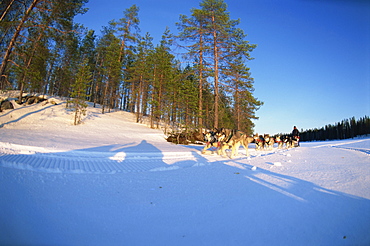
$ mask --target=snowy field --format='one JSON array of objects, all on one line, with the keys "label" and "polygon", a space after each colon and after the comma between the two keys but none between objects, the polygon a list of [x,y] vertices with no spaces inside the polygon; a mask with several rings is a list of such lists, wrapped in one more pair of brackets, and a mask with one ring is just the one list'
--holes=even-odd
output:
[{"label": "snowy field", "polygon": [[133,115],[120,111],[103,114],[90,106],[83,125],[73,126],[73,115],[65,107],[65,102],[59,101],[58,105],[43,102],[35,105],[21,106],[0,113],[0,245],[194,245],[370,245],[370,138],[364,138],[325,142],[301,143],[301,147],[287,150],[256,151],[251,143],[248,158],[244,149],[240,149],[238,157],[232,160],[215,155],[204,155],[200,153],[202,146],[192,146],[176,145],[166,142],[162,131],[151,129],[144,125],[135,123]]}]

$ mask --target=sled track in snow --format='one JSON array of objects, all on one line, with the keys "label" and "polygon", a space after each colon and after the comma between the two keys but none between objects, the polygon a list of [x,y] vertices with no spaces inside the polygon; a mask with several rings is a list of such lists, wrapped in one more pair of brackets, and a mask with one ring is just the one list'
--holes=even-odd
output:
[{"label": "sled track in snow", "polygon": [[[199,156],[204,156],[197,152],[193,151],[175,152],[100,152],[73,150],[74,151],[55,151],[37,147],[0,143],[0,167],[10,168],[40,172],[53,173],[96,174],[136,173],[152,171],[166,171],[189,167],[208,165],[198,161]],[[332,147],[350,151],[358,151],[370,156],[370,149],[354,146],[343,146],[343,145],[361,142],[369,140],[361,140],[359,141],[349,142],[337,144],[331,144],[316,146],[312,148],[328,147]],[[252,151],[251,159],[277,154],[284,154],[288,149],[275,149],[272,151]],[[213,155],[209,157],[215,161],[235,161],[246,158],[245,154],[239,154],[243,155],[233,159],[224,158],[217,155]]]},{"label": "sled track in snow", "polygon": [[[105,174],[128,173],[163,171],[173,170],[182,168],[203,166],[208,164],[198,160],[199,156],[204,156],[199,151],[169,152],[100,152],[73,150],[74,151],[52,151],[44,148],[7,144],[3,143],[0,147],[0,167],[28,170],[37,172],[56,173],[91,174]],[[240,156],[233,159],[222,157],[214,154],[208,157],[214,160],[227,161],[239,160],[246,158],[245,154],[240,153]],[[253,158],[275,154],[287,151],[288,150],[278,150],[277,152],[273,151],[262,151],[254,152]]]},{"label": "sled track in snow", "polygon": [[[178,152],[127,152],[101,151],[99,152],[79,150],[66,151],[47,149],[40,147],[16,145],[17,144],[0,143],[0,167],[34,171],[36,172],[57,173],[89,174],[102,174],[133,173],[153,171],[168,171],[183,168],[207,165],[207,161],[199,160],[199,156],[204,156],[197,150],[193,150]],[[215,154],[207,157],[216,160],[229,161],[232,159],[224,158]],[[272,154],[261,152],[262,153],[256,153],[256,157]],[[241,158],[246,158],[243,153]]]},{"label": "sled track in snow", "polygon": [[370,149],[362,148],[357,148],[347,147],[337,146],[333,146],[331,147],[342,149],[356,151],[362,152],[368,155],[370,155]]},{"label": "sled track in snow", "polygon": [[361,143],[365,143],[366,145],[366,147],[370,145],[370,139],[360,139],[358,140],[346,141],[346,142],[331,144],[331,143],[323,145],[315,146],[314,148],[326,147],[330,147],[347,150],[356,151],[364,153],[368,155],[370,155],[370,148],[356,147],[349,146],[351,147],[343,146],[344,145],[353,144],[355,145]]},{"label": "sled track in snow", "polygon": [[[163,171],[181,168],[189,166],[185,160],[190,161],[195,159],[191,152],[175,153],[125,153],[121,152],[115,153],[93,152],[72,151],[70,152],[38,153],[0,153],[0,166],[4,167],[50,173],[88,173],[103,174],[130,173],[150,171]],[[170,165],[166,164],[166,161],[174,164]]]}]

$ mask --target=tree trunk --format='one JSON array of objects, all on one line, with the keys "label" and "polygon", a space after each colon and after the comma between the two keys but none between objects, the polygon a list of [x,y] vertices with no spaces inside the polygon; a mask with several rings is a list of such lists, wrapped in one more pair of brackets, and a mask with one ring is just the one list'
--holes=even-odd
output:
[{"label": "tree trunk", "polygon": [[200,44],[199,49],[200,47],[199,56],[199,93],[198,108],[199,114],[198,121],[198,125],[200,129],[203,128],[203,37],[201,32],[200,34]]},{"label": "tree trunk", "polygon": [[160,118],[161,114],[160,113],[163,107],[162,104],[163,104],[162,99],[162,95],[163,91],[162,93],[163,85],[163,72],[160,76],[159,83],[158,101],[158,106],[156,114],[157,125],[157,129],[159,129]]},{"label": "tree trunk", "polygon": [[219,104],[218,106],[219,100],[219,77],[218,64],[219,60],[218,55],[217,38],[217,34],[215,29],[213,32],[213,37],[214,41],[213,45],[214,65],[214,101],[215,99],[214,106],[214,128],[218,128],[219,120]]},{"label": "tree trunk", "polygon": [[144,76],[140,75],[140,79],[139,86],[138,94],[136,104],[137,105],[136,108],[136,122],[139,123],[140,121],[140,116],[142,113],[140,107],[142,102],[143,88],[143,77]]},{"label": "tree trunk", "polygon": [[155,95],[154,97],[155,91],[156,75],[156,65],[154,65],[153,76],[153,90],[151,94],[151,100],[152,104],[151,107],[150,122],[150,126],[153,130],[154,128],[154,124],[155,110],[155,106],[154,101]]},{"label": "tree trunk", "polygon": [[[122,63],[123,61],[124,54],[125,50],[125,41],[124,36],[125,36],[123,33],[123,37],[121,41],[119,56],[119,62]],[[131,22],[129,19],[128,22],[126,26],[126,27],[128,31],[131,23]]]}]

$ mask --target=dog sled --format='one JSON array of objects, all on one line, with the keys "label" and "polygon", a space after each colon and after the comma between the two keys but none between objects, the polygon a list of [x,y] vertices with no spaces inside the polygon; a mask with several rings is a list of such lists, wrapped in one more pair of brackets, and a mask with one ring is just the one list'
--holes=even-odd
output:
[{"label": "dog sled", "polygon": [[300,137],[298,136],[293,136],[292,139],[292,147],[299,147],[300,146],[299,143]]}]

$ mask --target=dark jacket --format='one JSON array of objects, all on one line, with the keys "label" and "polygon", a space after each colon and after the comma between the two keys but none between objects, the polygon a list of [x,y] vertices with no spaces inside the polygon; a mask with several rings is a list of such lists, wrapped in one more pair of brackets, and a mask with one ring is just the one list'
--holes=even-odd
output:
[{"label": "dark jacket", "polygon": [[292,136],[299,136],[299,132],[297,128],[294,128],[292,132]]}]

